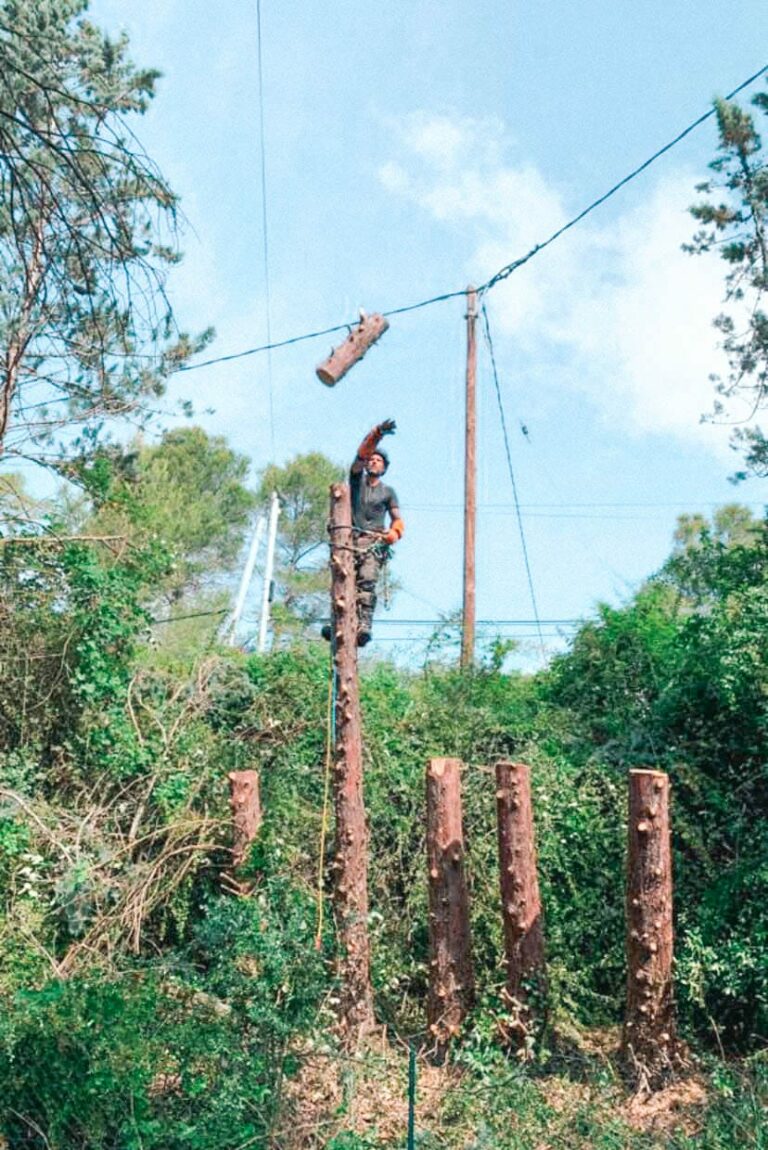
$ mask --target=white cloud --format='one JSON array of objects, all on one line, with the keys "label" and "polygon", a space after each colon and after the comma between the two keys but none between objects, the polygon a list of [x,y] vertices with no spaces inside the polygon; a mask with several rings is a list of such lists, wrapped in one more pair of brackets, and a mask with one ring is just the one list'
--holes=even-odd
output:
[{"label": "white cloud", "polygon": [[[666,172],[660,178],[646,177],[645,198],[607,225],[596,214],[511,276],[488,299],[500,339],[514,336],[516,349],[533,358],[543,371],[556,362],[558,385],[584,393],[609,420],[634,433],[662,432],[724,452],[730,429],[700,423],[700,416],[712,408],[713,390],[709,375],[726,369],[711,320],[720,309],[723,290],[723,269],[719,259],[687,256],[680,248],[694,230],[687,209],[697,177],[691,171]],[[583,205],[564,203],[561,194],[535,166],[513,158],[513,148],[497,121],[417,114],[397,123],[399,155],[379,171],[380,181],[390,193],[409,199],[442,224],[465,230],[473,223],[473,249],[466,269],[470,278],[483,279],[554,232]],[[602,215],[614,215],[615,204]]]}]

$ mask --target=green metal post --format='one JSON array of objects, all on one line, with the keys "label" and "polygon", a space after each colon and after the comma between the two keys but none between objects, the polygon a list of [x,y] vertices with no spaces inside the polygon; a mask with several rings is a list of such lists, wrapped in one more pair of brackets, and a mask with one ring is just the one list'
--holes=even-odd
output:
[{"label": "green metal post", "polygon": [[412,1042],[409,1048],[408,1102],[408,1131],[407,1150],[415,1150],[415,1113],[416,1091],[416,1077],[417,1073],[416,1060],[416,1049]]}]

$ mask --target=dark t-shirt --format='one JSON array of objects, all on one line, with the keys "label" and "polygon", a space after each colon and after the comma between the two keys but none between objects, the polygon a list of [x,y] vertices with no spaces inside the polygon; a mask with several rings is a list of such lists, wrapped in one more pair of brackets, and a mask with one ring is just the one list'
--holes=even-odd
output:
[{"label": "dark t-shirt", "polygon": [[382,482],[372,485],[367,480],[365,472],[351,472],[350,480],[353,525],[359,530],[369,532],[385,531],[385,513],[399,506],[395,490]]}]

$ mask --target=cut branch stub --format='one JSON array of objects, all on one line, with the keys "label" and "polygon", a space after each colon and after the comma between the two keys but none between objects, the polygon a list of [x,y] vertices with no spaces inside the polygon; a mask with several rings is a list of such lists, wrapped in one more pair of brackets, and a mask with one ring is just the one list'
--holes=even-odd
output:
[{"label": "cut branch stub", "polygon": [[468,891],[465,870],[459,759],[430,759],[426,775],[427,811],[427,850],[429,901],[430,969],[428,1008],[428,1026],[434,1038],[438,1060],[442,1060],[449,1040],[459,1033],[462,1021],[474,1000],[474,981],[472,965]]},{"label": "cut branch stub", "polygon": [[672,881],[669,812],[669,779],[665,773],[651,770],[631,770],[629,776],[628,875],[627,888],[627,1004],[622,1046],[623,1057],[630,1078],[637,1089],[647,1092],[661,1087],[680,1060],[673,996],[672,965],[673,958]]},{"label": "cut branch stub", "polygon": [[508,1037],[520,1045],[541,1026],[545,1010],[546,976],[541,904],[537,868],[529,767],[523,764],[501,761],[496,764],[498,845],[501,895],[507,975],[506,988],[507,1005],[512,1016]]},{"label": "cut branch stub", "polygon": [[228,775],[233,828],[232,867],[236,870],[242,865],[246,858],[250,847],[258,835],[262,820],[260,799],[259,772],[253,768],[248,770],[232,771]]},{"label": "cut branch stub", "polygon": [[334,771],[333,784],[336,827],[335,881],[334,904],[340,952],[340,1019],[349,1042],[353,1043],[374,1024],[368,928],[367,852],[368,842],[363,795],[362,743],[357,665],[357,615],[350,491],[346,483],[331,486],[330,515],[331,549],[331,628],[333,636],[333,670],[336,680]]},{"label": "cut branch stub", "polygon": [[331,355],[316,368],[316,374],[321,381],[328,386],[333,386],[364,356],[367,351],[384,333],[389,328],[389,323],[382,315],[375,313],[369,316],[361,315],[361,322],[352,329],[346,341],[337,348],[332,351]]}]

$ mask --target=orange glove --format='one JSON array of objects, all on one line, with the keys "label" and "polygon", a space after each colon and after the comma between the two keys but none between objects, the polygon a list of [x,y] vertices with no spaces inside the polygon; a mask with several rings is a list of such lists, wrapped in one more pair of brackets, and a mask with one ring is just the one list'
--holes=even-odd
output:
[{"label": "orange glove", "polygon": [[381,438],[390,434],[394,434],[396,427],[395,420],[385,420],[383,423],[378,425],[371,430],[361,443],[357,453],[357,458],[366,462],[374,452]]},{"label": "orange glove", "polygon": [[389,544],[395,544],[402,536],[404,532],[404,523],[401,518],[394,520],[389,529],[384,535],[385,542]]}]

